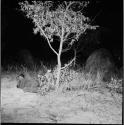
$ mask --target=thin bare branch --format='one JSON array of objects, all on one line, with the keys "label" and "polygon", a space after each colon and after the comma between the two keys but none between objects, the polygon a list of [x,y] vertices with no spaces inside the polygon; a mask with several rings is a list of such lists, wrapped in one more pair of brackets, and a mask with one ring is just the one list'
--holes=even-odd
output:
[{"label": "thin bare branch", "polygon": [[71,49],[71,45],[70,47],[63,49],[62,52],[63,53]]},{"label": "thin bare branch", "polygon": [[47,39],[47,41],[50,47],[55,54],[58,55],[57,51],[55,51],[55,48],[54,50],[50,43],[49,39],[46,37]]},{"label": "thin bare branch", "polygon": [[72,64],[75,60],[76,58],[75,57],[67,64],[65,64],[65,66],[61,68],[61,70],[67,67]]},{"label": "thin bare branch", "polygon": [[74,63],[74,67],[76,64],[76,49],[74,49],[74,56],[75,58]]},{"label": "thin bare branch", "polygon": [[[72,4],[76,3],[74,4],[80,4],[78,5],[82,6],[82,9],[80,11],[85,8],[84,7],[86,7],[89,2],[83,1],[84,2],[76,1],[70,1],[68,5],[67,6],[67,2],[65,2],[66,6],[66,11],[70,9],[69,8]],[[84,5],[83,6],[83,4],[84,4]]]},{"label": "thin bare branch", "polygon": [[48,38],[42,29],[36,21],[36,24],[41,31],[43,35],[43,37],[44,35],[47,40],[49,46],[56,55],[58,55],[58,54],[53,47],[52,47]]},{"label": "thin bare branch", "polygon": [[66,11],[70,9],[68,8],[74,3],[76,2],[74,0],[73,2],[71,1],[70,0],[68,5],[66,4],[67,5],[66,10]]}]

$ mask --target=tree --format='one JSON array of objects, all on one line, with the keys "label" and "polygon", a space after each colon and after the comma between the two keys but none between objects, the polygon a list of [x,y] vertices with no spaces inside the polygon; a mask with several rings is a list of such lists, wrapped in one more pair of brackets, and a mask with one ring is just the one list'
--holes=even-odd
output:
[{"label": "tree", "polygon": [[[64,67],[61,66],[61,54],[70,50],[72,46],[76,43],[81,35],[84,34],[87,29],[95,29],[98,27],[96,26],[91,26],[90,24],[90,20],[89,18],[84,16],[83,13],[84,7],[87,7],[88,3],[88,2],[71,1],[67,2],[65,1],[61,3],[58,3],[56,4],[51,1],[44,1],[46,2],[40,1],[33,1],[31,4],[27,1],[19,3],[21,7],[21,11],[25,12],[27,17],[31,19],[35,25],[34,30],[34,34],[38,33],[39,32],[42,37],[43,35],[48,43],[48,44],[51,49],[57,56],[57,63],[58,61],[57,70],[57,74],[56,89],[58,89],[59,85],[60,76],[61,72],[62,69],[67,67],[74,61],[76,57],[74,55],[74,57],[68,64],[64,65]],[[52,46],[51,43],[54,42],[54,36],[55,36],[58,38],[59,42],[59,48],[57,52]]]}]

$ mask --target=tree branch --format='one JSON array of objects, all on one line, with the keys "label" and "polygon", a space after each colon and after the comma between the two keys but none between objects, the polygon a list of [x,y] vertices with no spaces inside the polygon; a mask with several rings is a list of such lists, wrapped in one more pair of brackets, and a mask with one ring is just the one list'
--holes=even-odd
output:
[{"label": "tree branch", "polygon": [[61,68],[61,70],[67,67],[73,63],[73,60],[74,62],[76,58],[75,57],[67,64],[65,64],[65,66]]},{"label": "tree branch", "polygon": [[63,48],[62,53],[63,53],[69,50],[70,50],[71,47],[69,47],[64,49]]},{"label": "tree branch", "polygon": [[57,55],[59,54],[55,51],[55,48],[54,50],[50,43],[49,39],[47,37],[48,43],[53,52]]},{"label": "tree branch", "polygon": [[[80,11],[89,3],[87,1],[86,4],[84,0],[82,3],[78,1],[70,1],[68,5],[67,4],[66,0],[65,2],[67,9],[66,7],[66,11],[70,9],[69,8],[72,4],[76,3],[74,4],[78,3],[81,7],[82,5],[82,9]],[[81,4],[85,3],[84,6]]]},{"label": "tree branch", "polygon": [[76,64],[76,49],[74,49],[74,56],[75,58],[74,63],[74,67]]},{"label": "tree branch", "polygon": [[68,8],[74,3],[76,2],[74,0],[73,2],[71,1],[70,0],[68,6],[66,2],[65,1],[66,5],[66,11],[70,9]]},{"label": "tree branch", "polygon": [[34,21],[38,27],[41,31],[43,35],[43,37],[44,35],[47,40],[49,46],[56,55],[58,55],[57,51],[54,51],[56,50],[52,47],[48,38],[42,29],[37,22],[38,21]]}]

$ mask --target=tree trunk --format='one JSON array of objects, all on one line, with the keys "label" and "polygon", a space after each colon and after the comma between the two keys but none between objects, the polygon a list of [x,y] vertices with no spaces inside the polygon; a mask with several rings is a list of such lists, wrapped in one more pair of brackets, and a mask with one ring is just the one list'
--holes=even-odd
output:
[{"label": "tree trunk", "polygon": [[60,43],[59,52],[57,56],[58,67],[57,68],[57,77],[56,86],[56,90],[58,90],[59,86],[60,77],[61,73],[61,56],[63,44],[63,38],[62,36]]},{"label": "tree trunk", "polygon": [[57,59],[58,64],[57,71],[57,76],[56,87],[56,91],[59,87],[59,84],[61,71],[61,61],[60,57],[61,59],[61,54],[58,54]]}]

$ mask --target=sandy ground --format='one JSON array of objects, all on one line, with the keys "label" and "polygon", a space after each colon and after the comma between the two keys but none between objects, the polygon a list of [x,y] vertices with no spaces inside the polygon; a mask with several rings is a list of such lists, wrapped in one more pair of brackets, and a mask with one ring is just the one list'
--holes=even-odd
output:
[{"label": "sandy ground", "polygon": [[25,93],[20,89],[16,88],[17,83],[15,79],[5,77],[1,79],[1,122],[4,123],[68,123],[99,124],[122,124],[122,95],[116,94],[112,95],[107,91],[102,92],[96,91],[85,91],[87,90],[69,92],[62,94],[57,95],[54,93],[49,93],[49,94],[45,96],[41,96],[36,93],[31,93],[25,92]]}]

